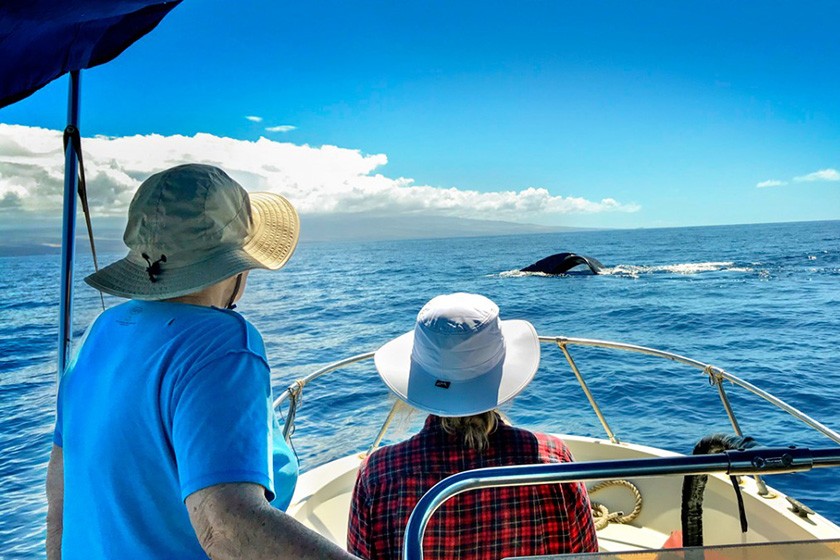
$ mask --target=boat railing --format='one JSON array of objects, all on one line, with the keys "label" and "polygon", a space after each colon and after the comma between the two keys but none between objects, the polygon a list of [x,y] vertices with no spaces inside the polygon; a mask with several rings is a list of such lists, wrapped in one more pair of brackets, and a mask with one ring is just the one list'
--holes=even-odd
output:
[{"label": "boat railing", "polygon": [[[840,444],[840,434],[780,399],[731,373],[718,367],[670,352],[642,346],[603,340],[563,337],[553,337],[539,336],[540,343],[556,345],[563,354],[592,408],[611,442],[619,444],[619,439],[609,424],[570,351],[571,346],[591,347],[642,354],[665,359],[695,368],[708,378],[709,383],[716,387],[723,407],[735,432],[739,437],[744,435],[730,402],[723,382],[727,381],[744,389],[761,398],[827,437],[835,443]],[[331,363],[292,383],[274,402],[274,411],[279,411],[281,406],[288,400],[288,410],[284,417],[283,436],[288,442],[294,431],[295,421],[304,388],[311,382],[327,374],[350,365],[372,359],[375,352],[368,352]],[[401,401],[397,400],[385,420],[368,452],[370,453],[378,447],[397,411],[402,405]],[[766,489],[758,477],[759,493],[766,494]]]},{"label": "boat railing", "polygon": [[636,459],[559,463],[482,468],[451,475],[433,486],[418,502],[410,517],[406,528],[402,557],[406,560],[418,560],[423,558],[423,539],[428,522],[437,509],[449,499],[468,491],[502,487],[559,483],[577,481],[583,482],[621,477],[639,478],[670,475],[726,474],[730,476],[776,474],[808,471],[815,468],[840,466],[840,448],[815,449],[788,448],[755,448],[714,454]]}]

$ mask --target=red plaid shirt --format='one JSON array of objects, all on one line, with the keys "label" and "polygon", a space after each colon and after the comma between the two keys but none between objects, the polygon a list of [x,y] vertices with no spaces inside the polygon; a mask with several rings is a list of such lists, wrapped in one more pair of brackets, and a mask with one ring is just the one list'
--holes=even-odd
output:
[{"label": "red plaid shirt", "polygon": [[[400,559],[402,555],[403,533],[411,512],[422,495],[443,478],[470,469],[521,464],[568,462],[574,460],[566,446],[559,438],[515,428],[501,423],[490,437],[489,448],[480,453],[464,447],[461,436],[446,434],[437,416],[429,416],[422,431],[406,441],[376,450],[361,466],[352,498],[348,538],[348,551],[368,560]],[[446,501],[431,518],[424,537],[424,558],[444,560],[492,560],[512,556],[591,552],[599,550],[586,489],[581,483],[497,488],[466,492]]]}]

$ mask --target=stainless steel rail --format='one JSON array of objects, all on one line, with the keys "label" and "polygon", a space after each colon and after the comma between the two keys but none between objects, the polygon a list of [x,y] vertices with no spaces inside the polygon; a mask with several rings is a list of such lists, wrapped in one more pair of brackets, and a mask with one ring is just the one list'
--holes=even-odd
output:
[{"label": "stainless steel rail", "polygon": [[[818,431],[836,443],[840,444],[840,433],[829,428],[778,398],[741,379],[734,375],[714,366],[676,354],[647,347],[601,340],[558,337],[540,337],[540,342],[552,342],[560,344],[607,348],[634,352],[663,358],[690,366],[703,371],[717,380],[727,380],[762,398]],[[605,427],[609,436],[610,431]]]},{"label": "stainless steel rail", "polygon": [[[607,422],[568,350],[569,346],[593,347],[633,352],[666,359],[698,369],[708,376],[711,383],[717,387],[724,408],[736,433],[742,435],[740,427],[722,385],[722,381],[728,381],[758,396],[829,438],[840,445],[840,434],[769,393],[720,368],[670,352],[636,345],[593,339],[539,336],[540,342],[556,344],[562,351],[610,440],[618,443],[618,438]],[[308,383],[326,374],[346,366],[373,358],[375,352],[369,352],[332,363],[293,383],[274,402],[275,411],[288,399],[289,409],[283,429],[283,434],[288,442],[294,430],[294,422],[303,389]],[[386,424],[379,432],[376,443],[371,447],[373,451],[394,414],[389,414]]]},{"label": "stainless steel rail", "polygon": [[331,372],[346,366],[372,358],[375,352],[368,352],[347,358],[330,364],[291,384],[273,403],[273,407],[275,411],[281,406],[284,401],[290,400],[290,407],[283,428],[283,435],[287,442],[288,442],[294,430],[294,421],[302,392],[304,387],[311,381]]},{"label": "stainless steel rail", "polygon": [[561,350],[577,380],[606,433],[611,442],[615,444],[620,442],[610,427],[606,419],[578,368],[567,347],[568,341],[564,340],[557,340],[556,343]]},{"label": "stainless steel rail", "polygon": [[675,457],[545,464],[486,468],[467,471],[450,476],[433,486],[419,501],[409,519],[406,529],[402,556],[404,560],[423,559],[423,537],[429,520],[436,510],[447,500],[466,491],[498,487],[598,480],[617,477],[634,478],[670,475],[689,475],[723,473],[730,475],[746,475],[777,474],[806,471],[812,468],[840,466],[840,448],[812,450],[804,448],[756,448],[748,450],[716,454]]}]

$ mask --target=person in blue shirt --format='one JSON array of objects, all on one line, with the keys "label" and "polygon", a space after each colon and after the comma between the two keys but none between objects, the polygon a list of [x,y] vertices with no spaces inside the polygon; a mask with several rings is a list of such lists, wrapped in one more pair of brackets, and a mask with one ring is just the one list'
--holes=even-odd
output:
[{"label": "person in blue shirt", "polygon": [[284,197],[271,193],[248,193],[219,168],[189,163],[156,173],[141,184],[130,206],[124,239],[130,251],[127,256],[84,279],[95,289],[130,300],[105,311],[91,324],[60,382],[54,440],[47,473],[47,555],[49,559],[152,558],[353,558],[348,554],[282,512],[289,503],[297,477],[297,460],[274,427],[269,368],[262,339],[256,328],[232,309],[244,291],[249,270],[259,268],[277,270],[288,261],[297,243],[300,225],[295,210]]}]

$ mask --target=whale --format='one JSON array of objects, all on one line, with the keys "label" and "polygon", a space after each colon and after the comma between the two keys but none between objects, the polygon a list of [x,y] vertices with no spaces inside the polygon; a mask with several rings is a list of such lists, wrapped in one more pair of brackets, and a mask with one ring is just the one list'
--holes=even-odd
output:
[{"label": "whale", "polygon": [[597,259],[569,252],[562,252],[543,258],[528,266],[519,270],[523,272],[539,272],[552,275],[563,274],[571,269],[584,264],[594,274],[598,274],[604,267]]}]

